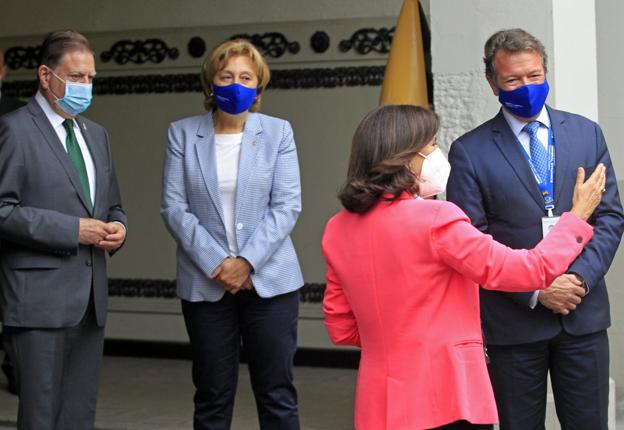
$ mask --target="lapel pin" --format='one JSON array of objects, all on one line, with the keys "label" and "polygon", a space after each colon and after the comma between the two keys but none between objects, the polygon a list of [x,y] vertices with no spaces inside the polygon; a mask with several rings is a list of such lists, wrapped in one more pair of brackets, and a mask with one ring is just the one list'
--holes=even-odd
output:
[{"label": "lapel pin", "polygon": [[253,146],[256,146],[257,143],[256,140],[253,140],[252,143]]},{"label": "lapel pin", "polygon": [[82,127],[84,131],[85,130],[86,132],[87,128],[85,123],[82,123]]}]

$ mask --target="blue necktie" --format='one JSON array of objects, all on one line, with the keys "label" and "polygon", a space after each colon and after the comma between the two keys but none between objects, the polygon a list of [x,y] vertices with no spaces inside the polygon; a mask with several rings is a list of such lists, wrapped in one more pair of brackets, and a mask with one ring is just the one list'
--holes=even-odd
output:
[{"label": "blue necktie", "polygon": [[548,153],[538,138],[537,133],[540,126],[540,121],[531,121],[523,127],[523,131],[527,133],[530,137],[530,145],[529,143],[531,160],[534,168],[537,174],[545,184],[547,181],[548,157]]}]

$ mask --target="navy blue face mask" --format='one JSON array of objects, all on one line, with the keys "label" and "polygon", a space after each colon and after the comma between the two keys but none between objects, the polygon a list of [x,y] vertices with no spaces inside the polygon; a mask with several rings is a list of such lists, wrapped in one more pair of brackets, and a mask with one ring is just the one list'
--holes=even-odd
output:
[{"label": "navy blue face mask", "polygon": [[227,113],[233,115],[239,114],[248,110],[256,99],[257,93],[256,88],[249,88],[237,83],[234,83],[226,86],[220,86],[214,85],[213,91],[213,95],[218,108]]},{"label": "navy blue face mask", "polygon": [[542,109],[546,100],[549,90],[549,86],[546,78],[542,84],[528,84],[511,91],[503,90],[499,88],[499,102],[509,111],[515,115],[524,118],[531,118],[537,115]]}]

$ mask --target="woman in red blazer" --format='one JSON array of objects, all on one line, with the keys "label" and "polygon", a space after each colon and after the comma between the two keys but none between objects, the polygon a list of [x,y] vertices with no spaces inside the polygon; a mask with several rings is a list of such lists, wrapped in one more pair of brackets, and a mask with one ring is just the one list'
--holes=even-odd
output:
[{"label": "woman in red blazer", "polygon": [[446,161],[434,144],[439,120],[433,112],[414,106],[384,106],[366,115],[354,136],[347,182],[339,196],[344,208],[327,223],[322,245],[327,265],[327,286],[324,299],[325,326],[334,344],[361,346],[361,358],[356,389],[355,426],[357,430],[398,430],[488,428],[497,421],[497,411],[487,370],[480,324],[478,286],[508,291],[530,291],[547,287],[580,253],[593,234],[592,227],[585,222],[599,203],[605,178],[602,166],[584,183],[584,170],[579,169],[573,209],[561,218],[545,239],[532,250],[513,250],[496,242],[473,227],[464,213],[452,203],[419,198],[442,191],[448,176]]}]

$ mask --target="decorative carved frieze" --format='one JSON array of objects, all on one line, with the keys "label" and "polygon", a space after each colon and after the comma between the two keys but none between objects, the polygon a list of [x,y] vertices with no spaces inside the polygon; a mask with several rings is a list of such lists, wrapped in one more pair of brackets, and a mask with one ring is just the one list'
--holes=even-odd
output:
[{"label": "decorative carved frieze", "polygon": [[17,46],[7,49],[4,55],[5,64],[12,70],[25,69],[34,69],[38,66],[39,56],[41,45],[37,46]]},{"label": "decorative carved frieze", "polygon": [[300,50],[300,46],[298,42],[294,41],[289,41],[284,34],[277,32],[268,32],[263,34],[237,34],[231,37],[230,40],[239,39],[247,39],[257,47],[261,51],[263,55],[273,58],[280,58],[287,52],[293,54],[297,54]]},{"label": "decorative carved frieze", "polygon": [[[109,296],[126,297],[165,298],[176,298],[176,282],[171,280],[151,279],[125,279],[113,278],[109,280]],[[322,302],[325,286],[324,284],[312,283],[306,283],[300,290],[300,301],[306,303],[318,303]]]},{"label": "decorative carved frieze", "polygon": [[364,55],[374,52],[382,54],[389,53],[391,44],[395,29],[395,27],[388,29],[383,27],[378,29],[370,28],[366,28],[360,29],[353,33],[349,39],[342,40],[339,45],[339,49],[343,52],[347,52],[353,49],[358,53]]},{"label": "decorative carved frieze", "polygon": [[[372,86],[379,86],[383,81],[385,66],[355,66],[349,67],[293,69],[273,70],[269,89],[303,89]],[[122,76],[100,77],[94,79],[94,93],[98,95],[119,95],[157,93],[174,93],[203,92],[198,73],[189,73],[187,74],[158,74]],[[31,97],[36,93],[37,85],[35,79],[25,81],[10,81],[3,83],[3,93],[13,97],[26,98]]]},{"label": "decorative carved frieze", "polygon": [[143,40],[121,40],[117,42],[107,51],[102,52],[100,57],[102,61],[106,63],[113,60],[120,65],[124,65],[128,63],[143,64],[148,62],[157,64],[162,62],[168,58],[174,60],[179,57],[179,53],[178,48],[170,47],[163,40],[154,38]]},{"label": "decorative carved frieze", "polygon": [[323,31],[317,31],[310,37],[310,43],[312,50],[316,53],[323,53],[329,49],[330,43],[330,37],[327,32]]}]

